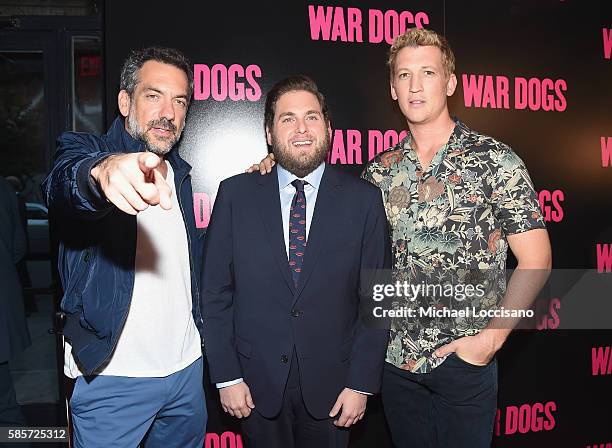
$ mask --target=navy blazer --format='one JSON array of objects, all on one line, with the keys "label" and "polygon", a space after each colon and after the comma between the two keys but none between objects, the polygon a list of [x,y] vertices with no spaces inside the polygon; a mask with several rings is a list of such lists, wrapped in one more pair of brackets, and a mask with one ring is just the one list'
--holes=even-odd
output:
[{"label": "navy blazer", "polygon": [[272,417],[279,412],[293,354],[297,354],[302,392],[307,409],[316,418],[326,418],[343,388],[375,393],[379,390],[388,338],[388,330],[364,323],[359,307],[369,301],[368,291],[360,291],[360,281],[363,270],[390,268],[390,248],[387,223],[380,190],[366,181],[327,165],[320,184],[299,282],[295,289],[289,269],[284,239],[276,168],[270,175],[243,174],[227,179],[220,184],[206,238],[202,285],[204,340],[212,382],[219,383],[243,377],[249,387],[257,410],[266,417]]}]

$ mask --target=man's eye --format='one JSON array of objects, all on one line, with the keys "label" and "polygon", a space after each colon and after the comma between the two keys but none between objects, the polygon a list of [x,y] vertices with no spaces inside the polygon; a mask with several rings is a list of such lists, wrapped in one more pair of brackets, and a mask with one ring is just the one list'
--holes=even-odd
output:
[{"label": "man's eye", "polygon": [[183,100],[177,100],[176,103],[182,107],[186,107],[186,102]]},{"label": "man's eye", "polygon": [[434,72],[430,70],[426,70],[424,73],[429,76],[435,75],[435,72]]},{"label": "man's eye", "polygon": [[306,118],[309,120],[316,121],[320,118],[316,115],[311,115]]},{"label": "man's eye", "polygon": [[288,123],[294,120],[293,119],[292,117],[286,117],[281,120],[282,123]]},{"label": "man's eye", "polygon": [[399,79],[404,79],[409,77],[409,74],[405,72],[401,73],[398,76]]},{"label": "man's eye", "polygon": [[156,94],[148,94],[147,97],[148,98],[152,100],[156,100],[160,97]]}]

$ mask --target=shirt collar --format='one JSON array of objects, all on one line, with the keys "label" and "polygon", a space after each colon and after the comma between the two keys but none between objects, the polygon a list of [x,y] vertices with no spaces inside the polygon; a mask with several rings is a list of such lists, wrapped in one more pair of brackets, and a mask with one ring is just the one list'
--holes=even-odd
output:
[{"label": "shirt collar", "polygon": [[[281,190],[290,185],[292,181],[299,178],[281,166],[277,164],[277,172],[279,188]],[[321,163],[318,167],[302,179],[315,188],[318,189],[320,184],[323,173],[325,169],[325,163]]]},{"label": "shirt collar", "polygon": [[[471,130],[457,118],[453,116],[453,121],[455,122],[455,126],[451,134],[447,143],[436,154],[430,164],[430,166],[434,166],[441,162],[450,151],[465,150],[465,145],[467,138],[471,135]],[[412,136],[409,131],[407,135],[403,140],[399,142],[397,148],[402,149],[405,155],[414,162],[418,161],[416,153],[412,147]]]}]

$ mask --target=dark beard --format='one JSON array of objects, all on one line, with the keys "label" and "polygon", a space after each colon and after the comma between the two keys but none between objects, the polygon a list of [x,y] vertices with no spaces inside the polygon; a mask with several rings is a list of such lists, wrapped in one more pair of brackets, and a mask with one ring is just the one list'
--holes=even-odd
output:
[{"label": "dark beard", "polygon": [[313,155],[307,159],[299,159],[293,156],[290,149],[279,142],[274,134],[272,136],[272,151],[278,164],[299,178],[303,178],[312,172],[322,163],[326,160],[328,151],[330,144],[330,135],[326,129],[324,138],[317,147]]},{"label": "dark beard", "polygon": [[[143,142],[147,150],[159,156],[163,156],[171,150],[178,140],[180,133],[177,136],[177,129],[174,124],[164,117],[157,120],[151,120],[146,124],[147,128],[143,129],[140,127],[134,118],[134,114],[130,112],[128,119],[128,131],[133,137]],[[168,142],[168,146],[162,146],[155,144],[152,140],[148,138],[146,132],[153,127],[160,127],[171,130],[173,134],[163,141]]]}]

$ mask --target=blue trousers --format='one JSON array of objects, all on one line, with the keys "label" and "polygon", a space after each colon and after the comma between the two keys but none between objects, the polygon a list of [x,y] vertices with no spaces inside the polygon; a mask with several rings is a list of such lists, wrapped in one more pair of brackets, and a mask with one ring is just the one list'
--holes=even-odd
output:
[{"label": "blue trousers", "polygon": [[166,377],[154,378],[143,378],[107,376],[78,377],[70,403],[74,429],[73,446],[91,448],[137,448],[142,442],[145,448],[165,447],[201,448],[204,444],[207,415],[203,386],[203,362],[201,358],[182,370]]}]

